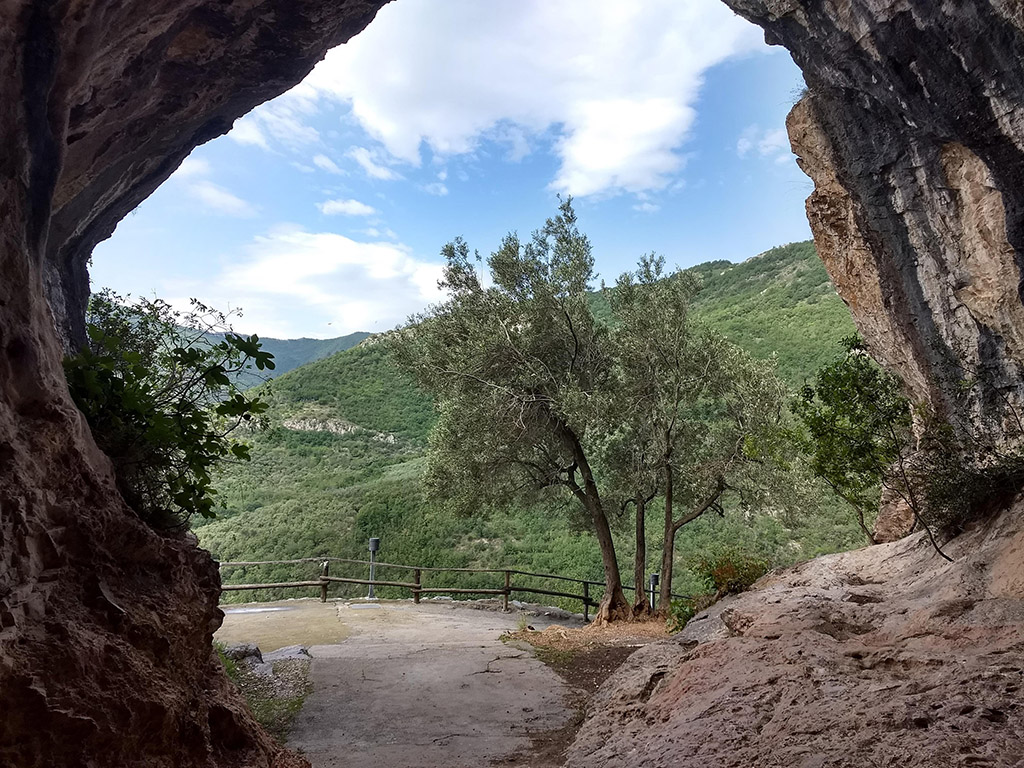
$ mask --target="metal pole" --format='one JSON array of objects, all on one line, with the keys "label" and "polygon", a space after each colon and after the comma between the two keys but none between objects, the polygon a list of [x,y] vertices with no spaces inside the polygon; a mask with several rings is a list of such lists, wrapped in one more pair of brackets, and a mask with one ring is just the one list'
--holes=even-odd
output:
[{"label": "metal pole", "polygon": [[374,586],[373,582],[375,579],[375,552],[371,550],[370,553],[370,573],[369,578],[370,582],[368,592],[368,599],[375,599]]},{"label": "metal pole", "polygon": [[367,599],[376,599],[374,590],[375,572],[375,565],[376,553],[379,549],[380,543],[380,539],[376,537],[370,537],[368,547],[370,554],[370,567],[369,586]]},{"label": "metal pole", "polygon": [[656,597],[657,589],[660,577],[658,573],[651,573],[649,578],[650,586],[650,606],[653,611],[656,605]]}]

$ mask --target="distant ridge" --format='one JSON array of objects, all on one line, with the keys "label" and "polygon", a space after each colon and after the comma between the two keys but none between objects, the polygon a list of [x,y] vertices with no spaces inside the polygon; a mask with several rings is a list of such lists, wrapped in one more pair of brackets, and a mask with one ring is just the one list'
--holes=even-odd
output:
[{"label": "distant ridge", "polygon": [[[240,376],[240,381],[243,386],[254,386],[269,378],[274,378],[309,363],[324,359],[340,352],[346,351],[356,346],[372,334],[361,330],[347,335],[328,339],[314,339],[305,337],[294,339],[280,339],[269,337],[260,337],[263,349],[274,355],[275,369],[259,376],[255,373]],[[209,334],[214,340],[222,334]]]}]

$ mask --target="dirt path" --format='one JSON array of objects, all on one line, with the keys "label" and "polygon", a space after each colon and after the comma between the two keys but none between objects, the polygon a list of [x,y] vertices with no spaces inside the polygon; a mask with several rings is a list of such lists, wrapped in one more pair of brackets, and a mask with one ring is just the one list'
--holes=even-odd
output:
[{"label": "dirt path", "polygon": [[[498,637],[518,626],[518,615],[469,608],[450,603],[352,602],[290,601],[262,606],[231,607],[217,639],[225,643],[256,642],[265,650],[298,643],[310,645],[312,694],[308,697],[295,723],[288,745],[303,752],[315,768],[387,766],[391,768],[481,768],[492,762],[531,753],[530,735],[565,727],[574,717],[568,689],[560,677],[525,648],[502,644]],[[541,629],[548,621],[532,615],[529,622]]]}]

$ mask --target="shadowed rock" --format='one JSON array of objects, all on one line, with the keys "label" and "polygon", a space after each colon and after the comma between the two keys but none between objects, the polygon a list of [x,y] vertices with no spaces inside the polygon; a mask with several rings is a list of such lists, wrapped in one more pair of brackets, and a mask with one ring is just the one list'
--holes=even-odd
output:
[{"label": "shadowed rock", "polygon": [[[1017,434],[1024,403],[1021,366],[1024,361],[1024,306],[1021,299],[1021,268],[1024,256],[1024,18],[1019,3],[1002,0],[961,0],[957,2],[896,2],[892,0],[725,0],[728,6],[765,29],[767,42],[786,46],[803,72],[808,89],[788,117],[789,136],[801,167],[815,183],[806,207],[817,249],[874,357],[899,372],[915,401],[929,404],[940,416],[959,413],[954,425],[963,432]],[[878,539],[891,541],[907,533],[914,520],[894,503],[879,522]],[[966,397],[959,384],[966,378],[978,381]]]},{"label": "shadowed rock", "polygon": [[211,654],[211,636],[220,624],[218,568],[189,536],[160,536],[139,522],[116,493],[108,460],[99,452],[68,395],[60,364],[64,348],[82,336],[88,285],[85,265],[94,244],[110,234],[116,223],[166,179],[193,147],[227,131],[236,117],[299,81],[328,48],[362,30],[383,3],[375,0],[202,2],[195,0],[90,0],[70,2],[40,0],[0,5],[0,225],[0,715],[0,764],[7,766],[278,766],[306,764],[273,744],[252,719]]}]

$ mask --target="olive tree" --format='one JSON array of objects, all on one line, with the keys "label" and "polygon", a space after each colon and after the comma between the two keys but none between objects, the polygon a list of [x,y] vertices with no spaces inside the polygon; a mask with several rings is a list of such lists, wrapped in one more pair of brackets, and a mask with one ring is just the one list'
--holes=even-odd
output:
[{"label": "olive tree", "polygon": [[[621,275],[611,296],[615,324],[612,347],[615,364],[614,407],[606,410],[610,428],[629,436],[608,457],[619,487],[629,486],[637,514],[637,548],[644,548],[642,519],[645,504],[657,494],[663,498],[664,514],[659,611],[666,612],[670,609],[675,539],[680,529],[710,511],[723,511],[722,500],[729,493],[762,498],[771,489],[783,467],[785,388],[775,375],[772,361],[756,361],[720,335],[692,321],[688,308],[699,286],[691,274],[678,270],[666,274],[662,257],[646,256],[635,271]],[[641,587],[642,567],[638,556],[635,577]]]},{"label": "olive tree", "polygon": [[558,213],[524,243],[512,232],[486,261],[490,282],[481,275],[482,260],[459,238],[442,249],[445,265],[441,285],[449,297],[394,333],[387,342],[397,363],[437,398],[440,417],[430,439],[427,487],[433,494],[470,511],[480,506],[534,499],[538,493],[559,492],[575,499],[585,513],[601,551],[606,588],[596,619],[602,621],[630,617],[631,611],[623,592],[614,542],[592,455],[592,444],[602,420],[612,368],[607,348],[607,330],[594,319],[588,295],[595,277],[590,241],[580,232],[570,199],[562,202]]}]

